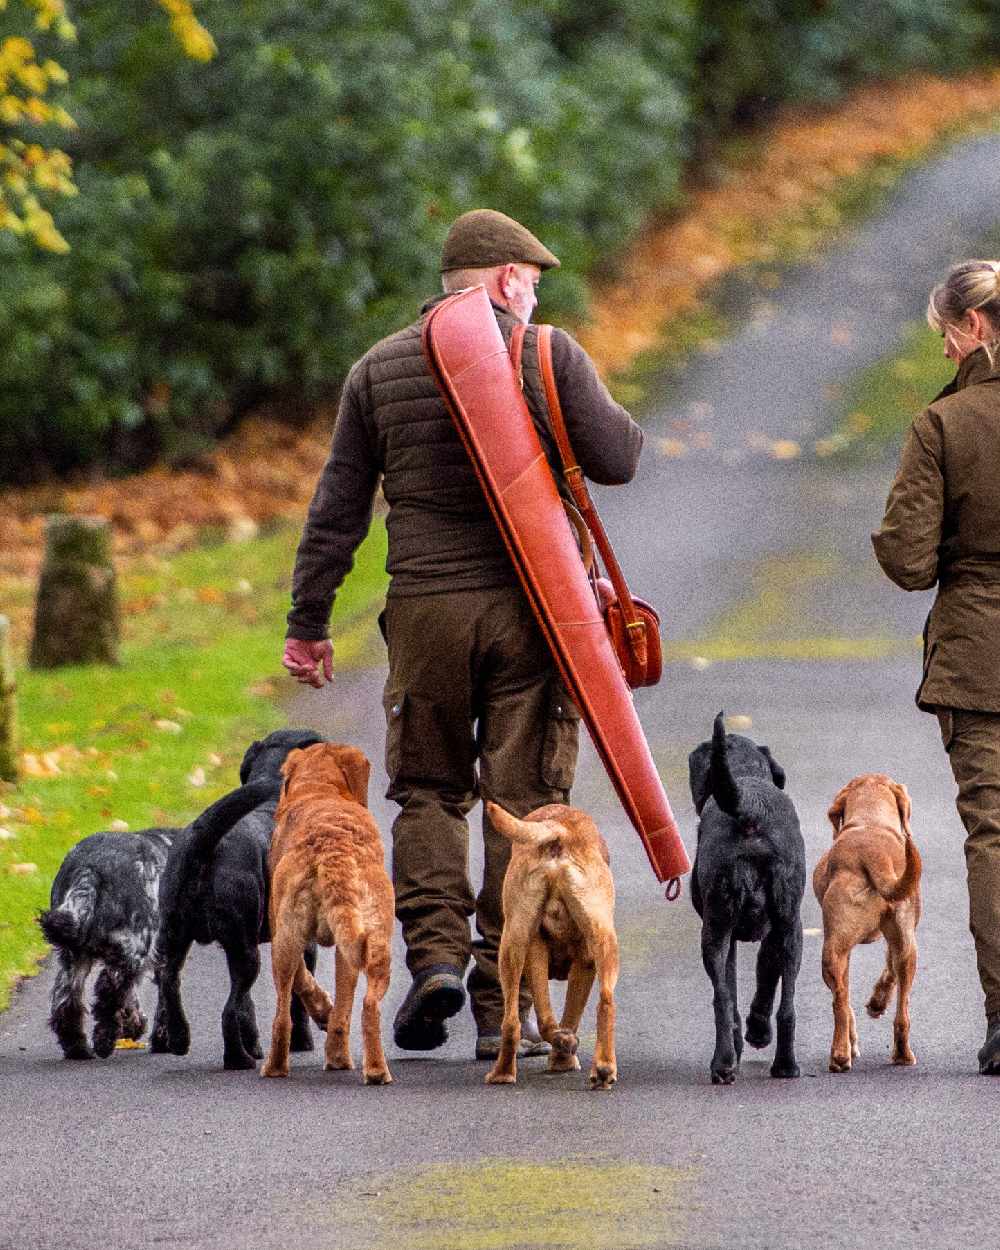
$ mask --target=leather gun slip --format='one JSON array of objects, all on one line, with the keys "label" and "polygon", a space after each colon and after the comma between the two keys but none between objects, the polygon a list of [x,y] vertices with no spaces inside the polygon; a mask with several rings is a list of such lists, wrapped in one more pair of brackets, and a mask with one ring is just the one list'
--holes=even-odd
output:
[{"label": "leather gun slip", "polygon": [[423,348],[426,359],[473,464],[525,592],[568,691],[577,704],[601,760],[629,818],[639,835],[658,881],[672,881],[690,870],[690,864],[590,582],[548,463],[517,381],[485,287],[479,286],[458,293],[436,305],[424,319]]}]

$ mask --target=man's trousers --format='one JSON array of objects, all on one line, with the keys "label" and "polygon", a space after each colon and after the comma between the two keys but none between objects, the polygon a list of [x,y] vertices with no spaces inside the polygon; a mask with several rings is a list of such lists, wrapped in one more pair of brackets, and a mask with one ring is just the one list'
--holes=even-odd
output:
[{"label": "man's trousers", "polygon": [[[488,798],[519,817],[546,803],[567,803],[577,760],[579,716],[557,675],[547,647],[519,586],[389,599],[384,619],[390,666],[384,697],[387,725],[386,766],[390,781],[387,796],[402,808],[393,825],[393,878],[410,973],[440,962],[464,969],[471,953],[475,961],[468,983],[479,1034],[498,1032],[503,1008],[496,963],[502,924],[501,888],[511,848],[483,814],[485,868],[482,887],[477,897],[469,880],[467,815],[478,800]],[[478,940],[472,944],[468,918],[475,913]]]}]

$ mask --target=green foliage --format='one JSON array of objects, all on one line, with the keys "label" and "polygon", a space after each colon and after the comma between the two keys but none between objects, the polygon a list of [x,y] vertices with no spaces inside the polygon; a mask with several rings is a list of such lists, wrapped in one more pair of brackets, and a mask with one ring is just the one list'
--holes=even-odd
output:
[{"label": "green foliage", "polygon": [[79,39],[60,55],[71,77],[65,100],[78,125],[68,144],[81,194],[61,206],[56,223],[72,249],[63,255],[43,255],[26,240],[0,231],[0,341],[0,481],[95,464],[127,470],[159,455],[178,463],[205,448],[259,397],[277,397],[295,409],[335,390],[349,365],[375,338],[407,322],[438,285],[436,262],[448,222],[460,211],[482,205],[501,207],[537,231],[565,263],[543,286],[543,315],[560,320],[584,314],[588,276],[609,263],[651,211],[676,203],[694,141],[732,126],[763,100],[823,97],[854,78],[919,64],[946,67],[982,54],[988,33],[978,0],[893,0],[864,13],[846,0],[596,0],[518,0],[505,6],[483,0],[201,0],[196,13],[218,46],[211,61],[195,63],[138,7],[92,0],[79,13]]},{"label": "green foliage", "polygon": [[888,0],[876,5],[863,5],[851,0],[720,0],[704,6],[696,123],[701,136],[759,117],[784,101],[833,100],[848,86],[865,78],[894,75],[918,68],[955,71],[991,54],[999,27],[995,6],[984,6],[976,0]]},{"label": "green foliage", "polygon": [[851,378],[838,402],[840,415],[833,433],[817,447],[824,454],[870,459],[883,456],[887,447],[898,443],[914,417],[929,404],[954,375],[956,367],[944,357],[941,337],[922,323],[914,323],[908,326],[897,349]]}]

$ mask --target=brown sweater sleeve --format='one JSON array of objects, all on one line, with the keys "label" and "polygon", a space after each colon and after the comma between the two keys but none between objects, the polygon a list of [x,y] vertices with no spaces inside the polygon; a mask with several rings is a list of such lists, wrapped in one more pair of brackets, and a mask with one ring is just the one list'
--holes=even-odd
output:
[{"label": "brown sweater sleeve", "polygon": [[904,441],[899,468],[890,491],[881,528],[871,535],[876,557],[887,576],[904,590],[923,590],[932,587],[938,579],[938,563],[944,512],[944,482],[942,470],[942,440],[939,419],[931,408],[913,421]]},{"label": "brown sweater sleeve", "polygon": [[296,556],[292,582],[292,607],[288,615],[286,637],[307,640],[319,640],[328,636],[328,620],[336,593],[353,564],[354,554],[369,530],[380,471],[373,428],[367,413],[367,393],[363,361],[353,367],[344,386],[333,435],[330,455],[320,476],[309,510]]},{"label": "brown sweater sleeve", "polygon": [[643,440],[642,431],[626,410],[613,399],[599,376],[593,363],[580,345],[566,332],[557,328],[552,333],[553,370],[570,442],[585,476],[598,484],[615,485],[628,483],[637,471]]}]

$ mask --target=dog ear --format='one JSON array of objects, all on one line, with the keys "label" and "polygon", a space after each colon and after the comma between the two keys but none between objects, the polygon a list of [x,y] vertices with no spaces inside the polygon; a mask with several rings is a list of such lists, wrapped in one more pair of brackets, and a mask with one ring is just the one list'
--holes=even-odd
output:
[{"label": "dog ear", "polygon": [[909,821],[911,812],[911,799],[904,784],[893,782],[891,786],[896,802],[903,832],[906,837],[912,837],[912,834]]},{"label": "dog ear", "polygon": [[295,748],[289,752],[281,766],[281,773],[284,780],[283,791],[289,788],[293,775],[297,768],[301,758],[305,753],[303,749]]},{"label": "dog ear", "polygon": [[773,758],[767,746],[761,746],[759,749],[766,759],[768,763],[775,786],[780,789],[785,789],[786,775],[784,770],[780,764]]},{"label": "dog ear", "polygon": [[344,747],[337,752],[337,761],[343,772],[351,795],[363,806],[368,807],[368,790],[371,770],[369,760],[359,749],[352,747]]},{"label": "dog ear", "polygon": [[246,784],[248,780],[253,762],[259,753],[263,743],[259,740],[255,740],[247,749],[244,755],[240,768],[239,775],[241,784]]},{"label": "dog ear", "polygon": [[703,742],[690,753],[688,758],[689,772],[689,785],[696,812],[700,815],[710,795],[710,779],[711,743]]},{"label": "dog ear", "polygon": [[836,795],[829,809],[827,814],[835,834],[839,833],[842,824],[846,806],[847,788],[845,787]]}]

